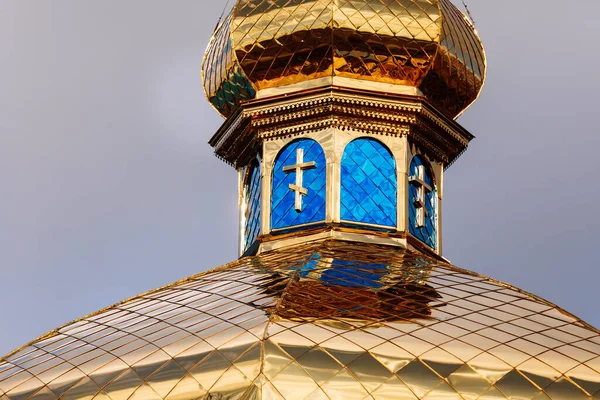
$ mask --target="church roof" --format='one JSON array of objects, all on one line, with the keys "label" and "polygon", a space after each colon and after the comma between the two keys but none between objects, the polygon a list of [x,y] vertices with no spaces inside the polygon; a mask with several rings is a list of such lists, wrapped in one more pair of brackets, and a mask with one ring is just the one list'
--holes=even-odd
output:
[{"label": "church roof", "polygon": [[343,0],[238,0],[232,11],[218,28],[207,50],[203,67],[204,85],[208,99],[219,112],[226,116],[233,114],[242,101],[255,98],[260,90],[298,84],[306,86],[308,82],[329,77],[340,77],[358,80],[413,87],[438,109],[454,119],[477,98],[485,80],[486,65],[484,49],[477,33],[468,18],[448,0],[367,0],[363,1]]},{"label": "church roof", "polygon": [[551,303],[513,287],[461,269],[427,256],[397,247],[328,240],[284,248],[241,259],[227,265],[135,297],[56,329],[0,360],[0,399],[197,399],[201,398],[294,399],[386,399],[544,399],[553,398],[586,399],[600,394],[600,332]]}]

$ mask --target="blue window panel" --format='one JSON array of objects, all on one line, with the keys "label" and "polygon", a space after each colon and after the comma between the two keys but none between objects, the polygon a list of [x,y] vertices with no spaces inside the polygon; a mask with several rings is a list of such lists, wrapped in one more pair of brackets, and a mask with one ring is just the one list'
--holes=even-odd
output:
[{"label": "blue window panel", "polygon": [[396,163],[390,151],[382,144],[375,140],[367,138],[361,138],[353,141],[348,144],[343,154],[341,168],[341,220],[348,222],[365,223],[384,226],[397,227],[397,186]]},{"label": "blue window panel", "polygon": [[244,252],[255,242],[260,232],[261,222],[261,171],[259,162],[255,159],[250,165],[246,176],[246,180],[244,186],[245,209],[244,238]]},{"label": "blue window panel", "polygon": [[[271,229],[283,229],[305,224],[325,221],[326,197],[326,162],[324,153],[321,147],[316,141],[309,139],[303,139],[293,142],[286,146],[276,158],[273,174],[271,208]],[[302,195],[302,211],[297,211],[295,205],[296,193],[289,187],[296,184],[296,172],[284,172],[285,167],[293,166],[298,163],[297,156],[299,149],[303,150],[304,156],[303,162],[307,163],[314,162],[314,168],[302,170],[303,188],[307,189],[307,195]]]},{"label": "blue window panel", "polygon": [[437,248],[437,196],[431,166],[421,157],[415,156],[411,163],[409,173],[409,178],[415,177],[419,176],[419,171],[420,167],[424,167],[424,182],[434,190],[425,192],[424,204],[426,213],[424,226],[420,226],[417,220],[418,208],[416,204],[418,197],[419,185],[413,182],[409,183],[409,230],[411,234],[429,246],[435,249]]}]

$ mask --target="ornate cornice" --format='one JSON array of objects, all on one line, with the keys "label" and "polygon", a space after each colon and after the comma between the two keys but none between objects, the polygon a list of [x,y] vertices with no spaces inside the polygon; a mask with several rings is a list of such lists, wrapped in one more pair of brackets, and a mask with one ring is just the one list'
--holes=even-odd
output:
[{"label": "ornate cornice", "polygon": [[209,143],[213,146],[218,157],[237,167],[243,166],[252,156],[252,152],[258,149],[262,141],[291,137],[329,128],[333,128],[389,136],[407,136],[418,145],[428,151],[436,161],[449,165],[466,150],[468,144],[474,137],[460,125],[437,111],[429,105],[424,97],[407,95],[383,93],[356,89],[330,86],[246,102],[240,110],[226,121]]}]

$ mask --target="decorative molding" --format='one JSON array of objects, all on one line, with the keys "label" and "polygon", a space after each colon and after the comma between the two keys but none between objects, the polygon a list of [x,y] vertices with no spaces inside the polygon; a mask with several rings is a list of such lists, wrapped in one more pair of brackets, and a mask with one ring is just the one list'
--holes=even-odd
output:
[{"label": "decorative molding", "polygon": [[424,97],[412,95],[382,93],[352,88],[330,86],[294,93],[248,101],[243,104],[240,110],[226,121],[209,143],[213,146],[218,157],[238,168],[244,166],[260,149],[262,142],[278,139],[294,137],[329,128],[348,130],[393,137],[407,136],[409,140],[419,145],[436,161],[448,166],[465,151],[474,136],[454,121],[435,110]]}]

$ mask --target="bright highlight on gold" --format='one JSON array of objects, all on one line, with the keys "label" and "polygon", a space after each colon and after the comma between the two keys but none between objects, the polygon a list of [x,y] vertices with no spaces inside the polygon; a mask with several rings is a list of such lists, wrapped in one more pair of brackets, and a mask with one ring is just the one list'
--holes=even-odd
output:
[{"label": "bright highlight on gold", "polygon": [[416,87],[437,108],[454,118],[470,105],[478,96],[485,78],[485,56],[482,44],[471,23],[449,0],[382,0],[362,1],[340,0],[239,0],[230,14],[216,32],[208,48],[203,68],[205,90],[210,102],[225,116],[231,115],[243,100],[255,98],[256,91],[331,76],[336,76]]},{"label": "bright highlight on gold", "polygon": [[240,0],[212,37],[203,66],[204,85],[210,102],[228,119],[209,142],[218,156],[239,170],[240,260],[132,298],[58,328],[0,359],[0,400],[509,400],[600,400],[600,332],[554,304],[506,284],[450,265],[442,256],[441,215],[444,185],[443,171],[465,151],[474,137],[454,119],[478,97],[485,78],[485,53],[470,21],[448,0]]},{"label": "bright highlight on gold", "polygon": [[190,400],[195,399],[262,399],[425,400],[586,399],[600,388],[597,370],[600,366],[598,334],[571,315],[541,299],[489,279],[414,252],[384,246],[330,241],[324,243],[298,246],[245,259],[134,298],[63,327],[17,351],[0,364],[0,397],[4,399]]}]

